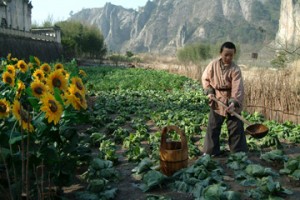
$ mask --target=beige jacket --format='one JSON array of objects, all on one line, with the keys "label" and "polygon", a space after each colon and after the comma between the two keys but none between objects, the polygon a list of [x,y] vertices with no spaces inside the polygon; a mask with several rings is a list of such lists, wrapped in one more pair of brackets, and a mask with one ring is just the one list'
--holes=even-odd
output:
[{"label": "beige jacket", "polygon": [[[215,97],[227,105],[232,102],[235,104],[235,112],[240,113],[242,110],[244,94],[243,78],[239,66],[232,62],[230,66],[222,66],[221,62],[221,58],[218,58],[209,63],[202,75],[202,82],[203,88],[206,93],[215,93]],[[224,108],[216,103],[211,101],[210,106],[219,114],[226,117],[226,112]]]}]

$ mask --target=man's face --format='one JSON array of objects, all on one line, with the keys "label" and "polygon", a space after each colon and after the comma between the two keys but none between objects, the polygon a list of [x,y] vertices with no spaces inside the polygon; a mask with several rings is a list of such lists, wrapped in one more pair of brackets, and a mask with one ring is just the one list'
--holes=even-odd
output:
[{"label": "man's face", "polygon": [[221,54],[222,62],[226,65],[230,65],[233,59],[235,53],[234,49],[232,49],[224,48]]}]

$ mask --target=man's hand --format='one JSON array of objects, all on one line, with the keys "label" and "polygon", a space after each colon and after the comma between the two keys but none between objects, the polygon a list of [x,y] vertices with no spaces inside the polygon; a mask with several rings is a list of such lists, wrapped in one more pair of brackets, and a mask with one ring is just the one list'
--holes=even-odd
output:
[{"label": "man's hand", "polygon": [[230,113],[234,112],[235,109],[234,104],[235,103],[231,103],[226,109],[226,112]]},{"label": "man's hand", "polygon": [[207,96],[210,102],[214,100],[211,98],[216,96],[213,94],[208,94]]}]

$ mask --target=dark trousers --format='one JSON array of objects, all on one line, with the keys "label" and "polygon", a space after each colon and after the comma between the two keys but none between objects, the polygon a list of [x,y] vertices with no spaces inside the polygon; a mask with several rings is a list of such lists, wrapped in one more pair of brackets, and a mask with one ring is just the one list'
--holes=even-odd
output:
[{"label": "dark trousers", "polygon": [[239,152],[244,151],[242,152],[247,152],[248,150],[246,139],[244,131],[244,125],[242,121],[234,116],[232,116],[228,114],[227,117],[222,116],[218,114],[212,109],[210,111],[208,123],[207,131],[204,142],[204,147],[203,149],[204,153],[212,155],[217,155],[221,153],[220,150],[220,139],[219,139],[221,131],[221,127],[226,118],[227,118],[227,122],[226,120],[228,131],[228,142],[230,150],[232,153]]}]

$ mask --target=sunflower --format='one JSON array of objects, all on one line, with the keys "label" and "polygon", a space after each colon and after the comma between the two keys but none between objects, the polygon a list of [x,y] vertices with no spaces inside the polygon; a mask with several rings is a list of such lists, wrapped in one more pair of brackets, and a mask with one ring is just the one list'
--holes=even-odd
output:
[{"label": "sunflower", "polygon": [[17,64],[17,66],[21,71],[21,72],[25,73],[28,69],[28,65],[26,64],[24,60],[19,60]]},{"label": "sunflower", "polygon": [[76,86],[77,89],[84,95],[85,95],[85,89],[81,78],[77,77],[73,77],[71,80],[71,83]]},{"label": "sunflower", "polygon": [[64,76],[60,70],[56,70],[54,71],[48,76],[47,80],[47,84],[52,92],[54,91],[54,88],[57,88],[61,90],[61,91],[65,91],[67,88],[67,80]]},{"label": "sunflower", "polygon": [[36,79],[42,81],[44,79],[45,75],[43,70],[41,69],[36,69],[33,74],[32,77],[33,75],[34,79]]},{"label": "sunflower", "polygon": [[11,59],[11,53],[8,53],[7,58],[8,61],[12,60]]},{"label": "sunflower", "polygon": [[86,77],[87,75],[85,71],[83,70],[79,70],[79,73],[77,73],[83,77]]},{"label": "sunflower", "polygon": [[37,80],[35,82],[34,80],[31,84],[31,88],[33,92],[33,95],[38,98],[40,98],[47,92],[47,88],[46,85],[44,85],[41,81]]},{"label": "sunflower", "polygon": [[3,73],[2,76],[3,82],[9,84],[12,88],[14,86],[15,82],[15,77],[7,71]]},{"label": "sunflower", "polygon": [[25,89],[25,84],[20,80],[18,80],[17,84],[18,88],[17,86],[16,98],[19,99],[23,90]]},{"label": "sunflower", "polygon": [[58,71],[60,71],[67,80],[69,79],[70,75],[65,69],[58,69]]},{"label": "sunflower", "polygon": [[12,112],[15,118],[19,121],[21,121],[21,114],[20,116],[21,110],[21,105],[19,101],[18,100],[14,100],[14,102],[12,108]]},{"label": "sunflower", "polygon": [[57,124],[59,121],[63,112],[63,108],[61,104],[57,101],[53,95],[49,93],[48,93],[44,95],[41,100],[42,104],[40,110],[46,113],[46,116],[44,117],[48,118],[48,123],[54,122],[54,124]]},{"label": "sunflower", "polygon": [[80,92],[75,85],[71,84],[68,90],[69,93],[65,95],[66,103],[68,105],[72,104],[72,105],[76,110],[85,109],[87,108],[87,103],[84,95]]},{"label": "sunflower", "polygon": [[34,67],[33,63],[29,62],[28,64],[28,68],[31,69],[35,68]]},{"label": "sunflower", "polygon": [[39,69],[43,70],[44,73],[47,74],[51,72],[51,68],[49,64],[47,63],[45,63],[39,67],[41,68]]},{"label": "sunflower", "polygon": [[41,62],[40,62],[39,58],[34,56],[34,60],[35,60],[37,66],[40,66]]},{"label": "sunflower", "polygon": [[27,122],[23,120],[22,119],[21,124],[22,129],[26,131],[31,133],[32,132],[34,131],[34,127],[33,126],[30,122]]},{"label": "sunflower", "polygon": [[64,68],[63,64],[60,63],[56,63],[58,64],[55,64],[54,69],[55,67],[55,70],[61,69],[65,69]]},{"label": "sunflower", "polygon": [[7,65],[6,70],[8,72],[14,76],[15,76],[15,71],[16,71],[14,66],[12,65]]},{"label": "sunflower", "polygon": [[33,127],[31,123],[31,117],[28,112],[22,106],[20,102],[21,101],[15,100],[13,104],[12,111],[12,112],[14,116],[19,122],[23,130],[27,130],[28,132],[32,132],[34,128]]},{"label": "sunflower", "polygon": [[6,99],[0,99],[0,119],[6,118],[8,116],[10,112],[10,104],[7,100],[6,102]]}]

